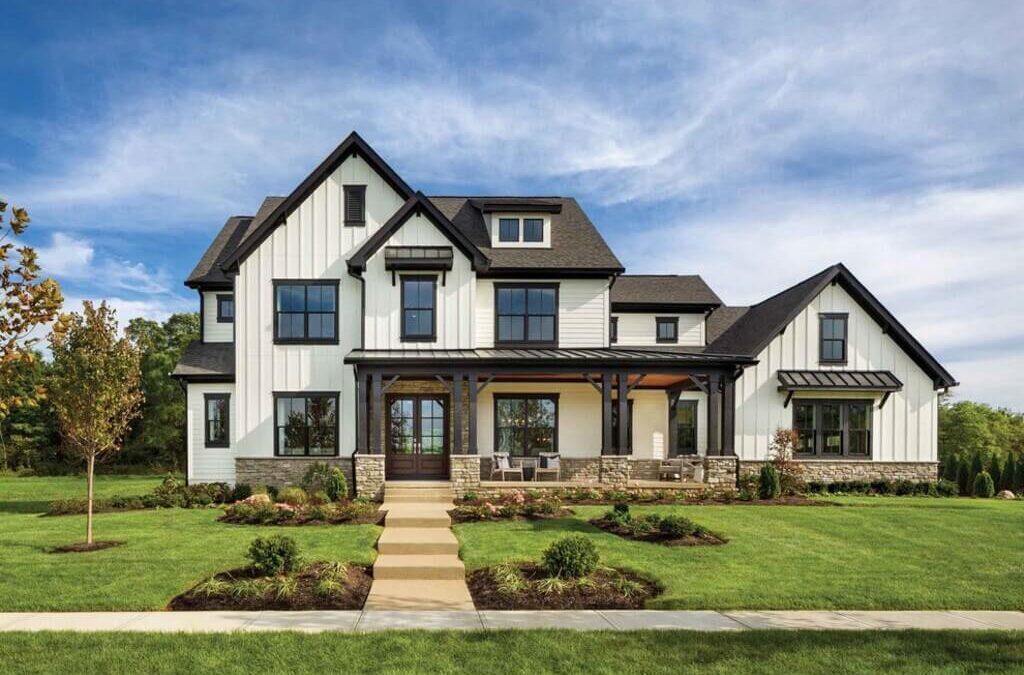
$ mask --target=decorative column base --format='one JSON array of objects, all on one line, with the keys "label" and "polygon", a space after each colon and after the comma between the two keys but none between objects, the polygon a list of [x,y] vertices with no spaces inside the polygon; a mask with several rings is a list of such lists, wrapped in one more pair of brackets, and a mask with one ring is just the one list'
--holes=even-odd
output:
[{"label": "decorative column base", "polygon": [[619,487],[627,487],[629,478],[629,456],[615,456],[608,455],[600,457],[600,484],[605,485]]},{"label": "decorative column base", "polygon": [[458,455],[452,454],[450,458],[450,479],[453,493],[457,497],[462,497],[468,492],[476,492],[480,487],[481,480],[480,469],[481,459],[479,455]]},{"label": "decorative column base", "polygon": [[377,501],[382,501],[385,476],[385,455],[356,454],[354,458],[355,470],[355,491],[357,496]]}]

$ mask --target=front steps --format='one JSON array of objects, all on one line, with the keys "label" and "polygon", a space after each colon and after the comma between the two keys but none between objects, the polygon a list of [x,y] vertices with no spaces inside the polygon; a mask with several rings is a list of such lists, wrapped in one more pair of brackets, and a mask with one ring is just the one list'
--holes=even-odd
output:
[{"label": "front steps", "polygon": [[469,610],[475,609],[465,581],[465,567],[458,555],[458,542],[450,529],[451,521],[446,511],[454,507],[450,484],[446,482],[410,482],[386,482],[381,510],[387,511],[384,530],[378,541],[378,556],[374,565],[374,581],[366,602],[366,609],[414,609]]}]

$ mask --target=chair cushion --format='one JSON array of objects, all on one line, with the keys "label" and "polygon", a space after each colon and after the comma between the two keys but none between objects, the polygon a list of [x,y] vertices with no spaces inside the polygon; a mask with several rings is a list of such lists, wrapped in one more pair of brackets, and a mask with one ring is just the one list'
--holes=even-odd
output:
[{"label": "chair cushion", "polygon": [[511,468],[511,464],[508,455],[495,455],[496,468],[500,470],[506,470]]},{"label": "chair cushion", "polygon": [[550,469],[559,469],[559,456],[546,456],[542,455],[540,458],[540,464],[541,468]]}]

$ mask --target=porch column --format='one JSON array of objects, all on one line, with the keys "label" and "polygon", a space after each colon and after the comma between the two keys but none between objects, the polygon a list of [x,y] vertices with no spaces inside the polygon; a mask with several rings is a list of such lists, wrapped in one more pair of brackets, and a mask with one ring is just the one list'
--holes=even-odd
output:
[{"label": "porch column", "polygon": [[617,444],[618,442],[617,454],[623,455],[630,454],[629,449],[629,425],[628,406],[628,373],[624,372],[620,372],[617,379],[617,394],[618,398],[617,403],[618,435]]},{"label": "porch column", "polygon": [[464,454],[463,433],[463,392],[462,388],[463,380],[463,375],[461,370],[457,370],[453,372],[452,381],[452,393],[453,417],[454,435],[452,452],[459,455]]},{"label": "porch column", "polygon": [[476,371],[471,371],[468,375],[468,394],[469,398],[468,405],[468,454],[473,455],[478,455],[477,434],[477,400],[478,376]]},{"label": "porch column", "polygon": [[723,404],[722,415],[723,419],[722,432],[723,436],[721,445],[723,455],[735,455],[735,380],[730,376],[726,376],[723,380]]},{"label": "porch column", "polygon": [[708,401],[707,436],[707,455],[713,456],[722,454],[721,433],[721,394],[720,389],[721,375],[717,373],[708,375],[708,386],[707,397]]},{"label": "porch column", "polygon": [[612,429],[612,373],[607,371],[602,373],[601,379],[602,381],[602,446],[601,455],[610,455],[614,454],[613,450]]},{"label": "porch column", "polygon": [[677,420],[678,410],[677,405],[680,398],[680,391],[676,390],[666,390],[668,409],[668,423],[667,444],[665,450],[665,458],[673,456],[672,453],[676,451],[678,439],[678,429]]},{"label": "porch column", "polygon": [[367,428],[368,430],[366,374],[356,369],[355,376],[356,418],[356,452],[364,455],[367,451]]},{"label": "porch column", "polygon": [[371,396],[369,420],[371,425],[370,432],[370,454],[382,454],[382,420],[383,404],[381,374],[380,370],[373,370],[371,377]]}]

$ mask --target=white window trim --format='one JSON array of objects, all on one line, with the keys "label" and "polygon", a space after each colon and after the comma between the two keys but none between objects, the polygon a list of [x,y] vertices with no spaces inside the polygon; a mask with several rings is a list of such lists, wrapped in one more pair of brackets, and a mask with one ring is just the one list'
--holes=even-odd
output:
[{"label": "white window trim", "polygon": [[[490,214],[491,248],[551,248],[551,219],[549,214],[495,212]],[[500,221],[504,218],[512,218],[520,220],[518,241],[500,241]],[[525,233],[524,219],[539,219],[543,221],[543,239],[539,242],[527,242],[523,240]]]}]

